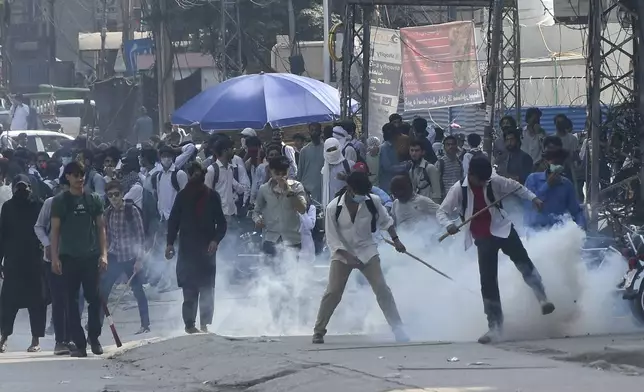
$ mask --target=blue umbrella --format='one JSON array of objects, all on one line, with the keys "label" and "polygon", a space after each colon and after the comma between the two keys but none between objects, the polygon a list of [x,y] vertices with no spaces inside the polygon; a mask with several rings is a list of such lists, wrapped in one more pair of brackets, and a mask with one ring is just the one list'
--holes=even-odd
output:
[{"label": "blue umbrella", "polygon": [[261,129],[267,124],[273,127],[284,127],[313,122],[324,122],[336,120],[340,114],[340,102],[338,90],[328,85],[313,79],[286,73],[259,74],[244,75],[230,79],[204,91],[187,102],[172,115],[172,123],[178,125],[200,125],[202,129],[208,131],[246,128]]}]

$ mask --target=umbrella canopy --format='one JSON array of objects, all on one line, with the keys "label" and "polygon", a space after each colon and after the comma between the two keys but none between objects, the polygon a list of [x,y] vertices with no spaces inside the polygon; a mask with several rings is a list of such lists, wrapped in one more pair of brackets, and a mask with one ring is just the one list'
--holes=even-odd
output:
[{"label": "umbrella canopy", "polygon": [[247,128],[262,129],[267,123],[272,127],[284,127],[313,122],[327,122],[338,118],[340,114],[340,95],[337,89],[314,79],[286,73],[244,75],[230,79],[204,91],[187,102],[172,115],[172,123],[185,126],[199,124],[205,131]]}]

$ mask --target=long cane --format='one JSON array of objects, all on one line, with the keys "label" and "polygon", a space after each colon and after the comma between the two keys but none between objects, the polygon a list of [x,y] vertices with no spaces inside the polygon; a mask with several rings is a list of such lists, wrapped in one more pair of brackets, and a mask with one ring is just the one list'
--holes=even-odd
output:
[{"label": "long cane", "polygon": [[[421,263],[435,272],[444,277],[454,282],[456,281],[448,275],[439,270],[423,260],[407,251],[404,252],[404,253],[415,260]],[[381,238],[390,245],[395,247],[395,244],[391,241],[385,238]]]},{"label": "long cane", "polygon": [[[477,212],[457,226],[457,230],[459,230],[469,223],[474,219],[479,216],[483,213],[500,204],[503,200],[509,196],[513,194],[524,187],[521,186],[509,193],[501,197],[497,200]],[[444,233],[439,239],[438,241],[441,242],[451,235],[450,233]]]},{"label": "long cane", "polygon": [[119,296],[116,301],[112,308],[112,314],[116,313],[117,308],[125,294],[129,291],[130,285],[133,279],[137,274],[137,271],[133,271],[132,275],[128,280],[125,288]]},{"label": "long cane", "polygon": [[[457,283],[453,278],[439,270],[423,260],[407,251],[403,252],[408,256],[419,262],[438,274],[455,283]],[[395,247],[395,244],[391,241],[383,237],[382,239],[387,243]],[[480,295],[475,292],[466,287],[465,286],[465,290],[477,296]]]},{"label": "long cane", "polygon": [[100,298],[103,309],[112,333],[116,345],[119,349],[122,345],[122,343],[118,334],[116,330],[114,322],[106,303],[103,299],[104,298]]}]

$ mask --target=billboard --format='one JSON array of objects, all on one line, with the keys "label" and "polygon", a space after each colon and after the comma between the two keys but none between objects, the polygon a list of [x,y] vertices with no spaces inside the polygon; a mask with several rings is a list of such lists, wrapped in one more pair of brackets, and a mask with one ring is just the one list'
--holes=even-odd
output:
[{"label": "billboard", "polygon": [[401,74],[401,48],[398,30],[372,27],[371,32],[371,38],[370,42],[371,48],[369,74],[370,79],[368,99],[368,122],[367,127],[369,135],[378,137],[382,140],[381,126],[389,122],[389,115],[397,112],[400,92]]},{"label": "billboard", "polygon": [[481,78],[478,67],[478,61],[473,21],[460,21],[434,25],[400,29],[402,52],[402,79],[405,104],[404,111],[423,110],[477,104],[484,101]]}]

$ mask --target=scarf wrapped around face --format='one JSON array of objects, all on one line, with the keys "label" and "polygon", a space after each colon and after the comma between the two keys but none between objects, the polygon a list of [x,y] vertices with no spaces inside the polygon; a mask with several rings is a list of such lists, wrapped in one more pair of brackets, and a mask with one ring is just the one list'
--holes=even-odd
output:
[{"label": "scarf wrapped around face", "polygon": [[[332,199],[334,195],[330,195],[330,174],[331,166],[334,166],[342,162],[345,158],[342,153],[340,141],[334,138],[330,138],[324,141],[324,158],[325,162],[321,172],[322,174],[322,204],[325,208]],[[337,148],[333,151],[329,152],[328,150],[333,147]]]}]

